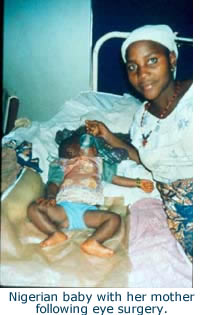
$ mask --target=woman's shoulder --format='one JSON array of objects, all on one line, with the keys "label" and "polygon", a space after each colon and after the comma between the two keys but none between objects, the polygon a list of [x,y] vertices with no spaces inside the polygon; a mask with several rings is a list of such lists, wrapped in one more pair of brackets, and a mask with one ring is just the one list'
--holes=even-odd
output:
[{"label": "woman's shoulder", "polygon": [[180,107],[180,104],[184,105],[188,104],[189,107],[192,106],[193,92],[193,81],[191,80],[180,81],[181,85],[181,90],[179,99],[178,104],[179,104],[178,107]]},{"label": "woman's shoulder", "polygon": [[183,84],[189,89],[192,85],[193,84],[193,80],[191,79],[187,80],[183,80],[182,83]]},{"label": "woman's shoulder", "polygon": [[189,119],[192,117],[193,107],[193,84],[192,80],[188,80],[186,81],[182,81],[182,94],[175,111],[174,112],[174,116],[175,120],[185,119]]},{"label": "woman's shoulder", "polygon": [[193,89],[193,81],[191,80],[183,80],[185,81],[181,81],[182,93],[182,97],[186,96],[184,95],[190,93],[191,93]]}]

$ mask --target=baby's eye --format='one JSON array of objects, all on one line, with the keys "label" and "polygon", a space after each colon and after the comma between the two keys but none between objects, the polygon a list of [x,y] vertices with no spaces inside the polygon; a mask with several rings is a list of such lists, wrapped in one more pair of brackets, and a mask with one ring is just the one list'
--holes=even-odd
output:
[{"label": "baby's eye", "polygon": [[132,72],[138,71],[137,70],[137,65],[135,64],[128,64],[127,67],[127,71]]},{"label": "baby's eye", "polygon": [[154,64],[158,62],[158,58],[157,57],[153,57],[148,60],[148,64]]},{"label": "baby's eye", "polygon": [[74,152],[70,151],[72,150],[67,150],[66,153],[67,154],[67,158],[72,158],[74,156]]}]

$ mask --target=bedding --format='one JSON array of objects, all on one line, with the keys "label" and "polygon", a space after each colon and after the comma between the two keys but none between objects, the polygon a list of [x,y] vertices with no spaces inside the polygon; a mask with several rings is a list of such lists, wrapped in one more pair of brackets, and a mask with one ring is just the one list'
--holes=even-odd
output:
[{"label": "bedding", "polygon": [[[83,125],[86,119],[96,119],[102,121],[114,132],[118,132],[127,133],[132,123],[134,115],[136,110],[141,104],[139,100],[131,95],[125,94],[121,96],[106,93],[94,92],[90,92],[86,91],[81,93],[76,97],[65,102],[65,104],[60,107],[57,114],[51,119],[45,122],[33,121],[30,126],[23,128],[23,127],[16,129],[3,138],[3,144],[4,144],[14,139],[19,143],[26,141],[32,143],[32,158],[35,159],[39,158],[39,167],[42,171],[41,176],[44,183],[47,182],[49,161],[58,156],[58,146],[55,141],[56,133],[65,128],[74,130]],[[128,205],[132,200],[132,195],[138,194],[140,199],[140,192],[138,188],[133,188],[130,190],[125,188],[125,204]],[[133,167],[135,170],[136,177],[141,177],[138,172],[141,172],[141,175],[151,179],[151,174],[143,168],[142,169],[134,162],[130,167],[132,172]],[[112,196],[112,188],[114,193],[117,197],[121,192],[120,187],[113,185],[107,185],[105,192],[105,197]],[[159,197],[159,192],[155,189],[150,195],[152,197]],[[124,174],[124,167],[121,166],[122,170]],[[146,193],[143,194],[147,197]]]},{"label": "bedding", "polygon": [[[27,169],[12,191],[4,200],[2,204],[1,223],[1,285],[12,286],[60,286],[77,287],[100,286],[107,281],[109,274],[114,273],[116,279],[118,276],[118,266],[123,264],[122,260],[125,256],[125,263],[122,268],[129,268],[130,262],[126,254],[127,248],[127,231],[130,230],[126,227],[128,223],[127,219],[128,215],[127,207],[124,206],[122,198],[107,198],[104,203],[102,210],[109,210],[120,214],[122,218],[121,230],[111,239],[106,242],[107,246],[117,251],[117,253],[114,258],[110,260],[87,255],[80,251],[80,244],[92,233],[92,229],[81,231],[68,231],[69,241],[45,249],[41,249],[38,243],[46,237],[27,219],[26,212],[28,198],[33,201],[36,197],[40,197],[43,190],[39,191],[39,185],[41,181],[40,175],[31,170]],[[127,275],[123,274],[120,278],[122,284]],[[33,184],[28,186],[28,181]],[[118,264],[117,269],[113,267]],[[89,273],[91,264],[91,273]],[[97,268],[93,268],[96,264]],[[17,193],[18,198],[15,198]]]},{"label": "bedding", "polygon": [[17,181],[12,185],[10,186],[10,190],[7,194],[6,192],[2,195],[1,206],[1,213],[6,215],[11,222],[16,223],[23,220],[27,217],[27,208],[30,203],[40,197],[44,195],[44,185],[41,178],[37,173],[32,170],[28,169],[24,169]]},{"label": "bedding", "polygon": [[20,170],[20,166],[17,162],[16,153],[12,148],[7,147],[3,147],[2,149],[1,156],[1,193],[3,193],[15,180]]},{"label": "bedding", "polygon": [[[169,231],[160,200],[151,198],[142,199],[129,208],[124,205],[122,197],[113,197],[105,198],[103,209],[108,209],[120,214],[122,218],[122,226],[120,231],[111,239],[106,242],[107,246],[115,250],[116,254],[110,259],[100,258],[87,255],[80,251],[80,243],[87,238],[91,230],[81,231],[69,231],[69,241],[44,249],[39,248],[39,242],[44,239],[45,235],[36,229],[34,225],[28,220],[25,214],[27,202],[24,197],[24,191],[19,188],[19,205],[17,201],[15,209],[19,214],[11,212],[13,204],[5,208],[3,203],[1,217],[1,285],[5,286],[54,287],[139,287],[153,288],[166,287],[175,288],[192,286],[192,266],[180,247]],[[37,185],[36,176],[40,181],[40,175],[32,171],[26,171],[27,178],[22,176],[16,186],[26,184],[28,179]],[[25,193],[29,195],[32,200],[35,194],[29,184]]]},{"label": "bedding", "polygon": [[[122,229],[106,245],[116,250],[116,254],[110,259],[88,256],[80,251],[79,246],[91,231],[71,231],[67,242],[41,250],[38,244],[45,236],[35,228],[26,216],[27,204],[44,194],[44,184],[47,180],[49,161],[57,157],[58,146],[55,140],[56,133],[64,128],[75,129],[84,124],[85,119],[97,119],[103,121],[112,131],[117,132],[127,133],[140,102],[132,96],[128,95],[118,96],[105,93],[89,92],[83,92],[73,99],[69,100],[59,108],[58,112],[50,121],[40,122],[35,121],[25,127],[17,128],[4,137],[2,141],[3,146],[13,139],[19,143],[26,141],[32,143],[32,159],[39,158],[39,166],[43,173],[38,173],[32,169],[24,168],[19,178],[5,190],[2,196],[1,225],[1,284],[5,286],[80,287],[166,287],[175,288],[192,286],[192,266],[183,252],[169,231],[159,194],[157,189],[148,194],[137,188],[126,188],[103,182],[104,188],[104,209],[118,212],[122,217]],[[133,161],[125,160],[118,165],[118,176],[133,176],[143,178],[152,179],[151,173]],[[91,265],[91,273],[88,272]]]}]

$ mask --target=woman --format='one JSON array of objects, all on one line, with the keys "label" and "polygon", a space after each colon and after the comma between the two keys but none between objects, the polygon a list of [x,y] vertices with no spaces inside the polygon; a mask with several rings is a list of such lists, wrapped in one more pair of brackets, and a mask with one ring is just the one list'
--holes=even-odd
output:
[{"label": "woman", "polygon": [[182,246],[185,252],[191,261],[193,256],[193,206],[192,131],[192,81],[175,81],[176,65],[178,56],[178,52],[175,40],[175,36],[170,27],[166,25],[146,25],[133,31],[124,42],[121,49],[123,59],[126,65],[129,81],[135,89],[146,100],[137,112],[130,131],[132,143],[132,147],[124,143],[113,135],[105,125],[97,121],[87,121],[86,124],[88,132],[104,138],[109,144],[127,149],[130,158],[138,163],[142,163],[145,167],[151,171],[156,182],[162,198],[170,230]]}]

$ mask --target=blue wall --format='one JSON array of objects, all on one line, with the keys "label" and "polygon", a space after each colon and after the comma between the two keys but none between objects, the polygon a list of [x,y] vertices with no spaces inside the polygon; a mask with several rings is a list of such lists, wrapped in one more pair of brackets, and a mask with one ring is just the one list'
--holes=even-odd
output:
[{"label": "blue wall", "polygon": [[3,60],[3,87],[7,89],[10,94],[15,94],[19,97],[21,102],[19,114],[18,117],[27,117],[33,120],[46,120],[50,118],[66,100],[84,90],[89,89],[90,71],[91,19],[91,0],[4,0],[4,7]]}]

